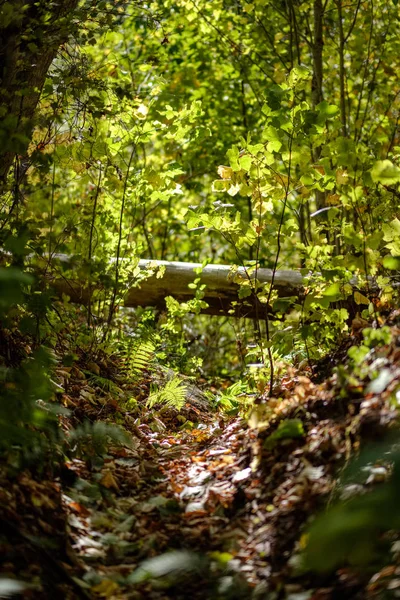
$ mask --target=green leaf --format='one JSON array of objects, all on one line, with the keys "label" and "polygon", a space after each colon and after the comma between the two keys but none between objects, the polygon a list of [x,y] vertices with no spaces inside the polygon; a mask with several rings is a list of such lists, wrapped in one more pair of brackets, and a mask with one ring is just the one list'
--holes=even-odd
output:
[{"label": "green leaf", "polygon": [[273,433],[265,440],[264,445],[267,448],[272,448],[278,441],[286,439],[294,439],[304,437],[305,433],[302,421],[299,419],[286,419],[280,423],[276,431]]},{"label": "green leaf", "polygon": [[241,167],[240,168],[239,161],[239,151],[237,147],[233,147],[227,151],[227,156],[229,160],[230,165],[234,172],[235,171],[239,171]]},{"label": "green leaf", "polygon": [[230,186],[231,185],[229,181],[225,180],[214,180],[212,184],[212,191],[217,192],[223,192],[228,190]]},{"label": "green leaf", "polygon": [[395,165],[389,160],[384,160],[382,161],[377,161],[374,165],[371,170],[371,174],[372,180],[376,183],[381,183],[384,185],[392,185],[398,183],[400,180],[400,168]]},{"label": "green leaf", "polygon": [[241,299],[251,296],[252,292],[252,290],[250,286],[246,285],[241,285],[238,291],[238,297]]},{"label": "green leaf", "polygon": [[329,297],[333,297],[340,296],[341,292],[341,286],[340,282],[336,282],[332,284],[323,292],[323,295]]},{"label": "green leaf", "polygon": [[400,268],[400,257],[386,256],[383,260],[383,265],[386,269],[393,270],[399,270]]},{"label": "green leaf", "polygon": [[7,268],[0,268],[0,312],[6,311],[14,305],[20,303],[23,299],[23,287],[32,283],[33,277],[13,267],[9,267]]},{"label": "green leaf", "polygon": [[242,169],[247,172],[250,170],[252,162],[252,158],[251,156],[246,154],[239,159],[239,164],[241,168]]},{"label": "green leaf", "polygon": [[276,128],[272,126],[267,126],[264,130],[262,134],[262,139],[264,140],[271,141],[280,140],[279,132]]},{"label": "green leaf", "polygon": [[290,87],[296,87],[303,90],[305,84],[311,79],[312,75],[311,71],[307,68],[302,66],[297,66],[292,69],[288,78],[288,82]]},{"label": "green leaf", "polygon": [[275,141],[271,141],[267,144],[267,148],[268,152],[278,152],[282,146],[282,143],[278,140],[273,140]]},{"label": "green leaf", "polygon": [[395,218],[389,223],[382,225],[383,237],[384,241],[392,241],[400,239],[400,219]]},{"label": "green leaf", "polygon": [[324,101],[319,104],[318,103],[317,109],[319,110],[319,114],[323,116],[325,119],[332,118],[337,115],[339,111],[339,107],[335,105],[331,105],[329,104],[325,101]]}]

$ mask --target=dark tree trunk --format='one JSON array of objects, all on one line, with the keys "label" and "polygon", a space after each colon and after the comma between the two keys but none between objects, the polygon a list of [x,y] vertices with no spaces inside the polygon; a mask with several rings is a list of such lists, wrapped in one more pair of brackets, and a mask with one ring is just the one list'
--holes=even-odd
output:
[{"label": "dark tree trunk", "polygon": [[4,185],[16,154],[24,153],[29,143],[34,123],[34,115],[46,77],[49,68],[60,46],[66,42],[71,31],[73,21],[72,17],[79,0],[62,0],[53,3],[46,0],[9,0],[5,2],[0,0],[0,189]]},{"label": "dark tree trunk", "polygon": [[314,5],[314,21],[313,44],[313,67],[312,90],[312,102],[314,107],[320,103],[323,99],[323,93],[322,89],[323,83],[323,44],[324,46],[323,37],[323,9],[322,0],[315,0]]},{"label": "dark tree trunk", "polygon": [[[322,0],[314,0],[313,10],[314,16],[313,46],[312,50],[313,64],[312,91],[312,104],[314,108],[323,100],[323,48],[324,44],[323,37],[323,22],[324,12]],[[325,193],[316,189],[316,208],[320,209],[325,207]],[[320,157],[321,151],[321,146],[314,149],[313,161],[317,163]],[[320,221],[325,220],[323,216]]]}]

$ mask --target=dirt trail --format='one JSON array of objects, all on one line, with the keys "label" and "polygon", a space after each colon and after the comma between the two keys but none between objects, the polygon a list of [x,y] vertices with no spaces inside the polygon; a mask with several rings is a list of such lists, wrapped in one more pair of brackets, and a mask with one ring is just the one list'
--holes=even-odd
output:
[{"label": "dirt trail", "polygon": [[[95,597],[167,599],[192,598],[198,600],[240,598],[259,599],[270,598],[327,600],[337,598],[362,599],[366,597],[369,574],[342,570],[340,575],[321,578],[306,574],[301,576],[296,571],[306,523],[331,497],[341,468],[361,441],[381,434],[397,416],[388,401],[390,394],[353,393],[351,378],[347,391],[336,375],[320,384],[314,384],[307,376],[292,372],[282,379],[279,399],[262,403],[248,423],[238,418],[224,423],[211,413],[198,414],[198,425],[190,431],[182,431],[179,421],[149,417],[138,429],[134,449],[117,449],[101,468],[98,479],[106,493],[97,507],[84,509],[78,495],[72,502],[65,498],[70,515],[69,522],[73,548],[85,566],[85,579]],[[400,372],[390,358],[386,360],[393,372],[393,381],[397,380]],[[392,347],[397,359],[399,353]]]},{"label": "dirt trail", "polygon": [[[229,576],[240,581],[241,588],[248,591],[246,579],[254,585],[259,579],[254,564],[249,564],[247,521],[248,515],[239,516],[246,504],[245,488],[251,483],[252,476],[250,446],[255,433],[248,429],[242,419],[235,419],[221,428],[222,422],[211,422],[209,415],[205,415],[208,421],[189,433],[153,432],[145,424],[139,428],[140,437],[136,439],[136,449],[116,449],[102,469],[101,485],[110,492],[102,499],[101,508],[86,508],[75,491],[72,497],[65,493],[64,501],[68,511],[72,548],[85,566],[87,580],[91,580],[93,592],[116,598],[136,597],[161,598],[178,598],[180,593],[176,586],[188,573],[197,582],[191,593],[195,598],[210,598],[209,593],[214,593],[229,561]],[[180,571],[181,562],[185,563],[185,554],[176,555],[176,561],[166,573],[157,576],[159,567],[155,566],[153,582],[140,584],[136,592],[130,582],[139,565],[145,560],[173,550],[185,550],[194,561]],[[204,560],[204,553],[212,554],[215,566]],[[158,585],[169,586],[170,592],[157,590]],[[187,597],[187,581],[182,597]]]}]

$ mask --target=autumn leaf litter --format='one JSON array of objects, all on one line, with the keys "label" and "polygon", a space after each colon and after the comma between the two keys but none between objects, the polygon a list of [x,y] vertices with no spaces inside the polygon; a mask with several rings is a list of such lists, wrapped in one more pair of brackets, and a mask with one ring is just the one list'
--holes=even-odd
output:
[{"label": "autumn leaf litter", "polygon": [[[8,571],[35,582],[26,598],[48,598],[46,555],[36,555],[28,541],[31,537],[57,540],[53,558],[60,565],[65,576],[49,585],[63,591],[64,597],[135,598],[268,598],[307,599],[375,597],[376,587],[368,588],[371,578],[345,567],[325,581],[297,569],[306,540],[305,526],[337,491],[339,473],[365,441],[378,439],[397,422],[396,404],[400,382],[400,329],[392,324],[392,343],[372,349],[365,359],[363,377],[354,377],[350,368],[333,373],[322,382],[314,384],[310,370],[299,372],[291,367],[282,378],[273,399],[260,398],[249,420],[223,418],[210,411],[187,405],[184,409],[196,425],[186,430],[173,408],[152,414],[143,407],[133,414],[126,411],[123,424],[129,435],[129,442],[111,446],[102,461],[95,455],[72,459],[57,478],[41,481],[24,471],[10,487],[5,480],[0,481],[1,521],[11,524],[10,545],[2,549],[11,556],[7,564]],[[63,402],[72,416],[62,418],[66,434],[86,415],[93,419],[111,419],[124,414],[118,393],[96,389],[80,368],[59,368],[58,381],[64,387]],[[387,478],[385,466],[372,464],[363,489]],[[374,573],[375,580],[396,581],[396,564],[389,574]],[[347,486],[342,495],[360,493],[360,488]],[[108,366],[110,372],[118,366]]]}]

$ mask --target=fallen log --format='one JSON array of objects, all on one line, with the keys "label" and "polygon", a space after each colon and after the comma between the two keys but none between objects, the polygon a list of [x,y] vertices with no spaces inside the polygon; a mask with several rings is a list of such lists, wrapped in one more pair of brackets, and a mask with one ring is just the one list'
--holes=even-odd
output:
[{"label": "fallen log", "polygon": [[[208,265],[204,267],[199,263],[140,260],[139,265],[140,269],[145,270],[156,267],[153,274],[137,286],[132,286],[125,294],[124,305],[130,307],[155,307],[161,310],[165,310],[165,297],[171,296],[180,302],[186,302],[193,298],[196,290],[188,286],[198,279],[200,285],[205,285],[203,299],[209,306],[200,311],[206,314],[266,319],[267,307],[259,301],[254,293],[243,299],[239,299],[240,279],[250,285],[250,289],[254,287],[255,275],[259,284],[271,283],[273,276],[273,270],[265,268],[259,268],[256,274],[243,267],[232,267],[228,265]],[[278,294],[279,298],[301,297],[303,289],[303,278],[299,271],[279,270],[275,272],[274,287]],[[73,302],[88,303],[90,291],[87,286],[82,286],[81,282],[61,279],[56,279],[51,283],[57,293],[68,295]],[[162,277],[157,276],[160,267],[164,272]],[[196,272],[202,268],[201,273]]]},{"label": "fallen log", "polygon": [[[125,298],[125,306],[155,306],[159,308],[165,308],[165,296],[171,296],[180,302],[186,302],[195,296],[195,290],[189,287],[195,279],[199,279],[199,285],[206,285],[203,299],[209,306],[201,312],[215,315],[232,314],[237,317],[266,318],[266,306],[258,301],[254,293],[241,300],[237,297],[241,280],[245,283],[252,283],[254,288],[255,273],[250,274],[249,270],[243,267],[233,268],[227,265],[207,265],[197,274],[202,264],[179,262],[157,261],[157,265],[165,269],[164,276],[159,279],[154,275],[142,282],[139,288],[133,288],[129,290]],[[274,281],[274,286],[280,297],[286,297],[299,296],[302,290],[302,276],[298,271],[276,271]],[[273,274],[271,269],[259,268],[257,272],[257,281],[261,283],[271,283]],[[139,264],[140,268],[146,269],[152,261],[142,260]]]}]

